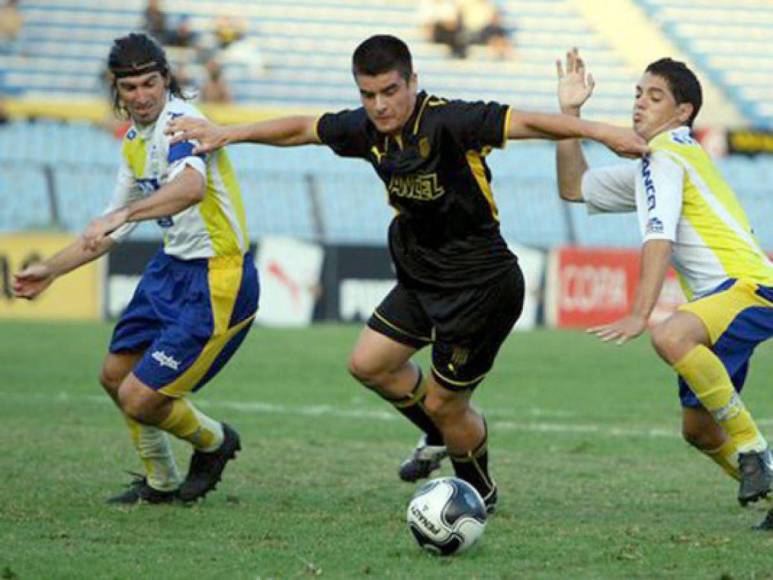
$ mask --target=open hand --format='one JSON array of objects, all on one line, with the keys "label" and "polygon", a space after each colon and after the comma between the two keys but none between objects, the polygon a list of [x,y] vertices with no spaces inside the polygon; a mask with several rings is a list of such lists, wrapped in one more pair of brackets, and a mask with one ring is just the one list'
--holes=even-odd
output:
[{"label": "open hand", "polygon": [[629,340],[637,337],[645,331],[647,326],[647,321],[642,317],[631,314],[610,324],[589,328],[587,332],[595,335],[605,342],[615,341],[616,344],[621,345]]},{"label": "open hand", "polygon": [[585,65],[576,47],[566,53],[566,60],[565,69],[560,60],[556,60],[558,79],[558,94],[559,102],[562,112],[576,114],[591,95],[595,86],[595,82],[591,74],[586,73]]}]

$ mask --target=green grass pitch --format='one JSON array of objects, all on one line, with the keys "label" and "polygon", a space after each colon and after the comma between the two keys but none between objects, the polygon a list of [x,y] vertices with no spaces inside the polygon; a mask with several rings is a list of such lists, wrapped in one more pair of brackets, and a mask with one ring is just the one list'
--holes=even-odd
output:
[{"label": "green grass pitch", "polygon": [[[255,329],[227,369],[194,398],[203,410],[240,430],[244,448],[215,493],[194,507],[144,505],[118,509],[103,502],[129,480],[124,471],[139,469],[124,423],[95,380],[112,328],[105,324],[0,322],[0,578],[263,578],[693,578],[773,578],[773,534],[754,532],[749,528],[763,518],[767,504],[741,509],[735,500],[736,486],[712,463],[687,447],[678,435],[679,407],[672,375],[643,338],[621,348],[605,344],[579,332],[539,331],[514,334],[503,348],[493,372],[476,393],[475,403],[488,414],[492,472],[500,487],[501,505],[479,545],[459,557],[439,558],[419,551],[405,527],[405,507],[415,487],[397,480],[396,467],[413,445],[419,433],[374,395],[356,384],[345,372],[346,357],[360,329],[353,326],[319,326],[302,330]],[[773,438],[773,345],[762,345],[755,356],[744,397],[768,436]],[[174,445],[182,470],[187,468],[188,448]]]}]

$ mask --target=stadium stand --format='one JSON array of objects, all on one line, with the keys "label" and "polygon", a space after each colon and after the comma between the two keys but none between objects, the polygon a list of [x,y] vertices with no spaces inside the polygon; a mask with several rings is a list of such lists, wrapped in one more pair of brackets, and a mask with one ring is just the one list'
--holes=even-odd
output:
[{"label": "stadium stand", "polygon": [[773,89],[770,84],[773,77],[773,63],[768,55],[773,39],[773,2],[766,0],[637,0],[675,42],[711,76],[712,80],[723,88],[727,95],[739,105],[746,117],[759,127],[773,128]]},{"label": "stadium stand", "polygon": [[[253,239],[272,234],[336,243],[385,244],[387,225],[392,216],[383,187],[366,162],[337,158],[325,147],[310,147],[278,150],[267,147],[234,146],[229,149],[242,186],[248,218],[248,228]],[[120,142],[100,128],[86,124],[39,121],[30,123],[17,121],[0,127],[0,232],[53,226],[78,233],[105,207],[112,192],[119,153]],[[584,207],[565,205],[557,198],[554,171],[554,148],[550,144],[524,142],[511,144],[503,151],[494,151],[488,159],[495,176],[493,185],[506,238],[535,247],[546,248],[561,244],[631,247],[640,244],[634,216],[605,216],[604,220],[586,217]],[[773,211],[768,179],[773,173],[773,158],[732,156],[719,161],[720,168],[737,191],[752,220],[761,230],[763,247],[773,249],[773,233],[763,219]],[[618,160],[599,145],[586,147],[591,164],[613,163]],[[138,238],[158,238],[160,230],[146,223],[133,235]]]},{"label": "stadium stand", "polygon": [[[236,14],[247,23],[247,38],[259,53],[260,67],[237,60],[226,64],[226,75],[238,102],[279,111],[297,108],[310,112],[357,105],[357,96],[349,70],[350,53],[359,40],[373,33],[392,32],[406,39],[413,49],[423,88],[447,97],[496,99],[527,109],[555,110],[554,60],[570,45],[580,46],[600,82],[586,116],[629,124],[632,86],[638,75],[595,27],[589,24],[573,0],[501,0],[507,24],[514,28],[518,57],[511,61],[496,60],[482,47],[472,47],[468,59],[450,59],[446,48],[424,41],[417,21],[415,0],[278,0],[273,2],[168,0],[162,4],[171,22],[186,16],[200,35],[210,34],[214,15]],[[233,147],[230,151],[245,193],[251,237],[273,234],[338,243],[383,244],[391,215],[382,186],[365,163],[336,158],[325,148],[284,149]],[[120,144],[110,133],[88,122],[16,121],[0,127],[0,232],[50,226],[78,232],[106,205],[113,186]],[[105,110],[104,59],[112,39],[140,27],[145,0],[25,0],[21,50],[16,54],[0,54],[0,93],[44,102],[62,98],[79,112],[69,116],[101,120],[101,116],[87,113],[98,105]],[[703,66],[757,125],[770,126],[773,67],[764,57],[773,34],[773,4],[765,0],[635,0],[683,50]],[[562,204],[555,193],[553,147],[547,144],[517,143],[489,157],[503,230],[508,239],[541,248],[564,244],[634,246],[640,242],[633,216],[588,220],[582,207]],[[728,157],[719,163],[755,222],[770,214],[769,176],[773,173],[771,158]],[[196,66],[190,51],[170,48],[170,55],[179,63]],[[613,161],[612,156],[600,147],[589,147],[591,162]],[[147,223],[134,236],[154,238],[160,234]],[[773,250],[772,231],[762,244]],[[745,10],[737,15],[731,9],[740,2]]]},{"label": "stadium stand", "polygon": [[[424,85],[431,92],[457,98],[506,100],[523,108],[555,109],[553,61],[569,46],[580,45],[598,73],[608,80],[599,90],[588,112],[590,116],[614,118],[627,109],[634,72],[606,45],[602,37],[583,22],[569,0],[510,0],[501,3],[509,23],[514,26],[518,45],[517,60],[496,61],[481,47],[474,47],[468,60],[449,60],[444,48],[423,40],[416,19],[416,3],[411,0],[380,2],[372,0],[284,0],[270,3],[241,2],[167,1],[163,6],[171,19],[189,17],[195,28],[204,34],[210,31],[213,14],[236,13],[248,23],[250,40],[254,42],[265,65],[259,72],[241,62],[226,64],[226,75],[237,101],[273,107],[299,106],[315,109],[347,107],[356,104],[356,92],[352,90],[349,68],[350,55],[357,42],[371,34],[388,32],[400,35],[411,44]],[[101,74],[106,53],[112,39],[140,26],[143,0],[29,0],[24,2],[25,24],[22,37],[23,56],[0,56],[0,68],[6,71],[3,90],[10,93],[37,96],[95,97],[104,94]],[[192,60],[190,54],[171,51],[180,61]]]}]

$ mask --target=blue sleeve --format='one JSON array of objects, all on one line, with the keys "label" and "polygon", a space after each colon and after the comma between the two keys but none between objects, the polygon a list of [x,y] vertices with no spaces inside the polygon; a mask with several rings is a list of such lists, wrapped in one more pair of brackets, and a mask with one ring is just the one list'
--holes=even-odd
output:
[{"label": "blue sleeve", "polygon": [[[193,156],[194,143],[190,141],[183,142],[179,142],[171,145],[168,152],[167,161],[169,165],[180,159]],[[205,154],[194,155],[204,160]]]}]

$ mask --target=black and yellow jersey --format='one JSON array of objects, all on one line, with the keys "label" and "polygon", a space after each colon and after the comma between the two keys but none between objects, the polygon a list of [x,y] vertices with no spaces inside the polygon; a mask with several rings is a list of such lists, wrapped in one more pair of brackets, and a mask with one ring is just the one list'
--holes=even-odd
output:
[{"label": "black and yellow jersey", "polygon": [[408,286],[424,288],[459,288],[486,284],[512,267],[516,260],[500,234],[498,211],[491,191],[491,173],[484,159],[493,147],[502,147],[506,144],[510,107],[496,103],[450,101],[420,92],[414,110],[399,136],[389,136],[378,132],[363,108],[322,115],[317,122],[317,136],[339,156],[364,158],[370,162],[386,186],[390,205],[397,211],[389,229],[389,244],[399,280]]}]

